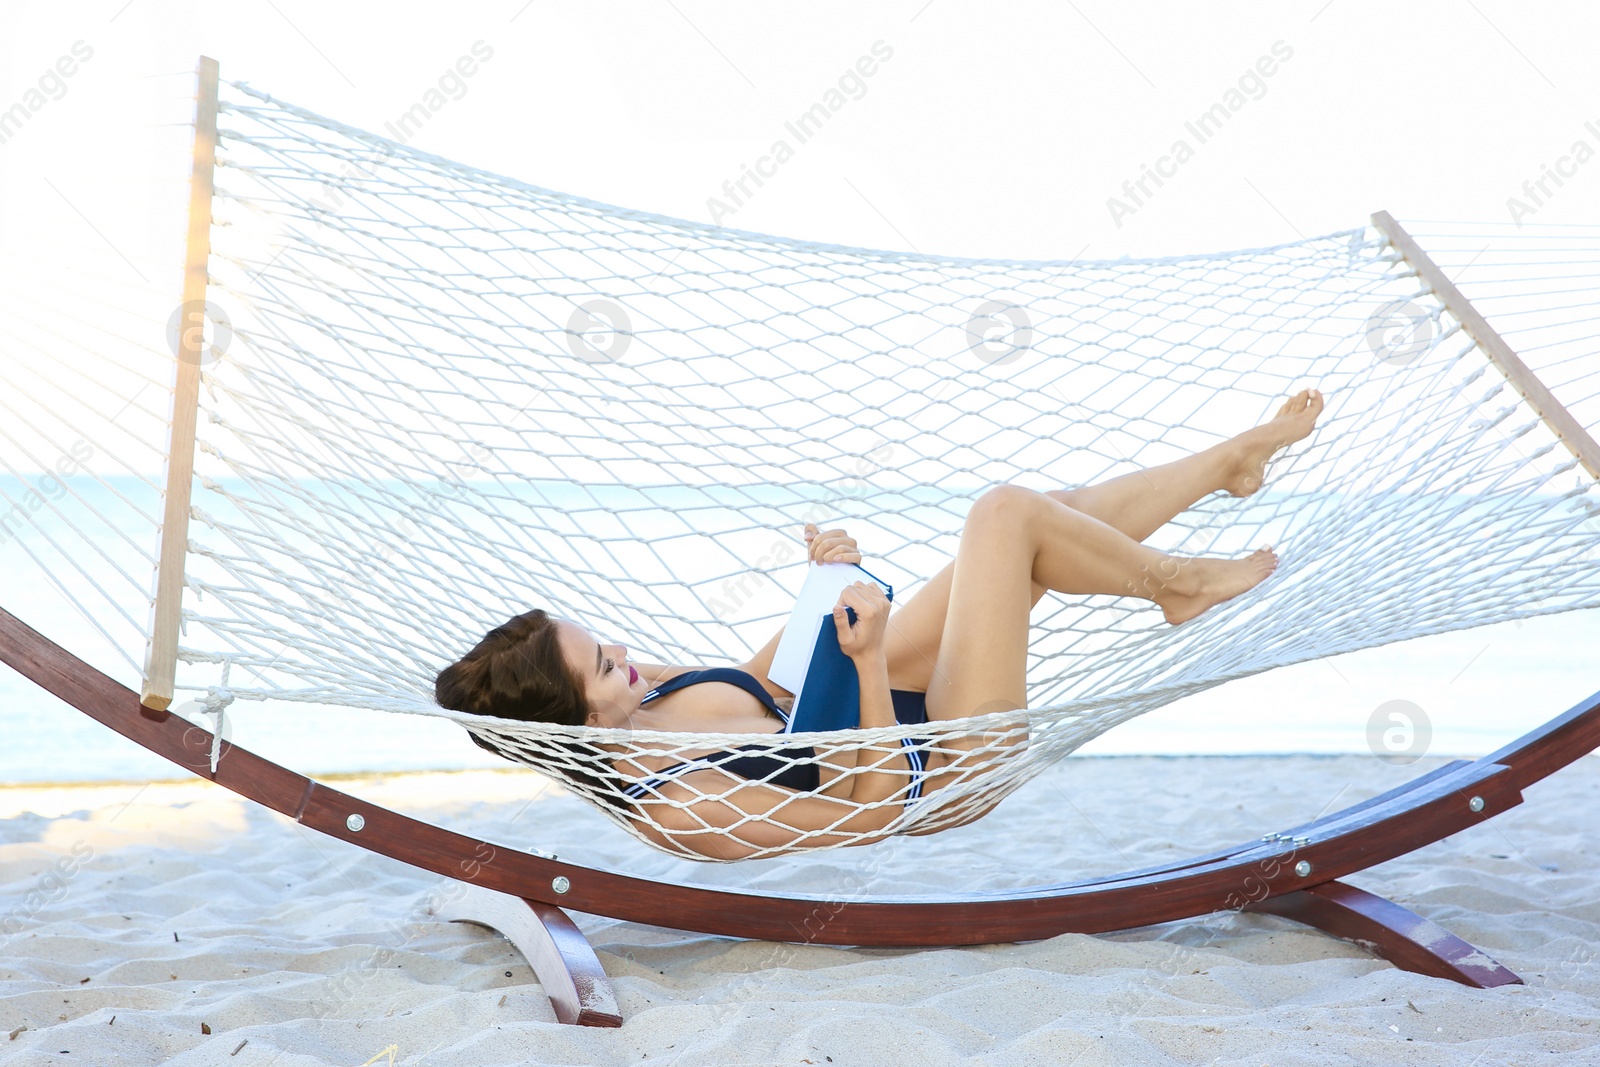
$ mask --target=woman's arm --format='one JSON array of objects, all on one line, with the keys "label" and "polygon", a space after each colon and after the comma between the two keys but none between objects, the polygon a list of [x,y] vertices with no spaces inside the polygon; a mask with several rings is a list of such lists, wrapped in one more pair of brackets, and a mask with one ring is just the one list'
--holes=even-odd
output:
[{"label": "woman's arm", "polygon": [[[874,582],[857,582],[843,589],[833,614],[841,649],[852,659],[858,675],[860,702],[860,727],[867,729],[891,727],[897,723],[893,708],[883,640],[890,604],[881,587]],[[849,791],[829,794],[856,804],[876,805],[906,793],[910,786],[910,761],[904,756],[902,746],[893,742],[870,746],[851,746],[851,766],[844,780]],[[846,608],[855,610],[856,622],[850,624]]]},{"label": "woman's arm", "polygon": [[[803,535],[808,545],[808,562],[838,562],[861,563],[862,557],[855,541],[840,528],[823,532],[813,523],[806,523]],[[793,697],[792,693],[770,680],[768,673],[784,631],[781,627],[760,651],[740,667],[755,676],[773,697]]]}]

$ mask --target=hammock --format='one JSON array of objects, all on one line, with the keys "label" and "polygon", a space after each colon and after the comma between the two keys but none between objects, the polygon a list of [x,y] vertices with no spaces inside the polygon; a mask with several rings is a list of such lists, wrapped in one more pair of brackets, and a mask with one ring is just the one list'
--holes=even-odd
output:
[{"label": "hammock", "polygon": [[[1547,414],[1524,399],[1378,227],[1366,226],[1265,248],[1151,260],[1025,261],[916,255],[792,241],[617,208],[473,169],[328,120],[240,84],[222,84],[209,235],[208,347],[184,341],[196,387],[192,478],[180,400],[168,452],[166,411],[136,388],[151,377],[148,351],[30,342],[30,357],[60,363],[53,380],[7,362],[8,400],[6,505],[38,534],[14,541],[143,680],[147,704],[192,695],[219,723],[232,702],[285,700],[448,717],[505,755],[555,777],[645,842],[694,859],[717,858],[716,841],[770,823],[793,839],[756,857],[950,827],[1114,725],[1223,682],[1318,657],[1501,620],[1600,605],[1600,491]],[[1272,580],[1176,629],[1141,600],[1049,595],[1034,610],[1027,709],[943,723],[819,735],[642,733],[521,723],[449,712],[432,702],[433,675],[506,617],[541,606],[658,663],[738,663],[780,627],[803,577],[802,522],[845,526],[901,601],[952,555],[971,500],[1002,481],[1044,490],[1092,482],[1208,447],[1259,421],[1306,384],[1332,400],[1315,433],[1275,460],[1259,493],[1203,500],[1148,540],[1168,553],[1226,555],[1271,542],[1283,560]],[[985,739],[946,784],[871,833],[843,829],[860,807],[840,801],[835,825],[802,829],[785,823],[784,805],[729,827],[698,816],[720,793],[692,778],[695,799],[616,803],[633,779],[613,768],[620,754],[674,755],[735,746],[858,750],[860,767],[897,768],[904,738],[928,749],[957,734]],[[1573,268],[1600,238],[1513,234],[1493,243],[1441,232],[1436,247],[1478,260],[1476,300],[1544,330],[1518,346],[1581,424],[1600,414],[1592,297]],[[94,492],[72,480],[33,509],[23,492],[78,441],[90,441]],[[176,514],[162,518],[159,485],[170,460]],[[682,816],[664,841],[645,834],[668,807]]]}]

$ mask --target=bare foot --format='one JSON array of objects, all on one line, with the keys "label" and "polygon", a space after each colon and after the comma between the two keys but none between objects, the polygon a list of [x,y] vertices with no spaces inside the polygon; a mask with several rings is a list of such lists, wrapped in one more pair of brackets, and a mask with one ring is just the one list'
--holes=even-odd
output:
[{"label": "bare foot", "polygon": [[1262,486],[1267,462],[1278,450],[1309,435],[1324,406],[1324,399],[1319,390],[1306,389],[1287,399],[1274,418],[1235,437],[1228,442],[1235,450],[1235,461],[1221,486],[1233,496],[1240,497],[1251,495]]},{"label": "bare foot", "polygon": [[1266,545],[1240,560],[1232,560],[1209,557],[1171,557],[1177,561],[1176,572],[1151,598],[1160,606],[1167,621],[1175,626],[1198,616],[1213,606],[1237,596],[1258,584],[1275,570],[1278,560],[1271,547]]}]

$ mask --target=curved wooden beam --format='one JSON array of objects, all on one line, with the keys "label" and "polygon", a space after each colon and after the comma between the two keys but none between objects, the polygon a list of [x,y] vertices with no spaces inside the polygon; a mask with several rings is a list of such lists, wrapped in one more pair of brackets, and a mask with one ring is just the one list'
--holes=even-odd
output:
[{"label": "curved wooden beam", "polygon": [[507,938],[529,962],[551,1002],[558,1023],[619,1028],[623,1021],[609,980],[587,940],[569,917],[559,908],[470,885],[462,885],[463,891],[440,904],[434,913],[445,921],[466,922],[496,930]]},{"label": "curved wooden beam", "polygon": [[[820,895],[771,895],[689,885],[671,885],[573,864],[489,843],[409,818],[323,785],[225,741],[217,772],[209,770],[210,732],[171,713],[142,708],[135,693],[84,663],[4,611],[0,611],[0,659],[64,700],[156,754],[325,834],[436,873],[534,901],[651,925],[755,939],[889,947],[941,946],[1041,939],[1065,932],[1100,932],[1161,923],[1241,907],[1364,869],[1455,833],[1521,802],[1520,785],[1500,764],[1484,760],[1453,765],[1402,788],[1295,829],[1207,857],[1118,876],[958,898],[838,899]],[[1548,734],[1532,733],[1526,750],[1511,751],[1519,766],[1553,767],[1578,757],[1567,746],[1584,743],[1600,729],[1600,693],[1562,717],[1567,726]],[[1569,750],[1541,756],[1535,751],[1553,746]]]},{"label": "curved wooden beam", "polygon": [[1354,942],[1403,969],[1481,988],[1523,983],[1521,978],[1475,947],[1401,905],[1337,880],[1251,904],[1250,910],[1280,915]]}]

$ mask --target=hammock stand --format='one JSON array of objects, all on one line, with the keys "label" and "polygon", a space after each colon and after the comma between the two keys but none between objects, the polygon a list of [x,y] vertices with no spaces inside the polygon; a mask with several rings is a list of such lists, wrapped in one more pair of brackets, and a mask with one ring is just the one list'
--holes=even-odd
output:
[{"label": "hammock stand", "polygon": [[0,609],[0,661],[104,725],[185,769],[326,835],[469,885],[439,917],[497,928],[523,952],[563,1023],[618,1027],[622,1022],[612,989],[592,949],[563,908],[629,921],[724,936],[802,943],[880,947],[933,947],[1035,940],[1070,932],[1102,933],[1239,910],[1273,913],[1355,942],[1400,968],[1483,989],[1523,981],[1480,950],[1399,904],[1348,884],[1343,878],[1458,833],[1521,803],[1523,789],[1600,747],[1600,691],[1508,745],[1475,761],[1455,760],[1380,795],[1304,824],[1189,859],[1105,877],[960,899],[836,900],[817,895],[771,895],[664,883],[586,867],[469,837],[399,814],[315,781],[224,740],[216,771],[210,770],[211,732],[172,712],[144,707],[136,694]]},{"label": "hammock stand", "polygon": [[[213,770],[213,733],[170,711],[177,652],[201,363],[198,331],[187,331],[180,342],[157,591],[142,693],[125,687],[0,608],[0,661],[88,716],[182,768],[324,834],[462,883],[467,891],[438,912],[440,919],[478,923],[504,932],[528,959],[562,1023],[621,1026],[614,993],[594,953],[564,909],[707,934],[790,942],[879,947],[932,947],[1035,940],[1070,932],[1101,933],[1239,910],[1273,913],[1356,942],[1404,969],[1481,988],[1520,983],[1522,979],[1477,949],[1404,907],[1351,885],[1341,879],[1445,838],[1521,803],[1524,789],[1600,746],[1600,691],[1510,744],[1480,759],[1455,761],[1351,807],[1232,848],[1107,877],[957,898],[835,899],[813,894],[771,895],[660,882],[586,867],[457,834],[342,793],[222,739]],[[1386,211],[1371,220],[1590,475],[1600,480],[1600,447]],[[201,59],[184,305],[196,308],[205,302],[217,112],[217,63]]]}]

